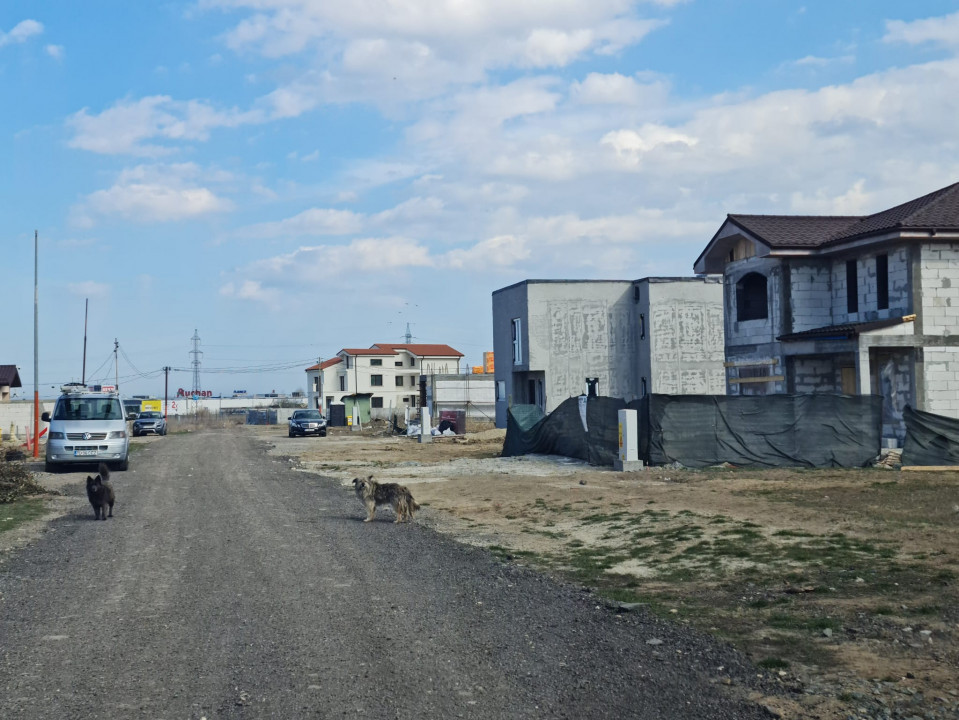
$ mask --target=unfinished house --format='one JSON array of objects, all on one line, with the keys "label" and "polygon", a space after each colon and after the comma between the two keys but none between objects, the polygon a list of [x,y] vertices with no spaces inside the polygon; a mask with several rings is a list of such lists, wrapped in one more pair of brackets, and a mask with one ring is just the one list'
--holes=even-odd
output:
[{"label": "unfinished house", "polygon": [[722,288],[720,277],[649,278],[633,281],[525,280],[492,293],[496,394],[496,423],[505,428],[507,408],[512,404],[532,404],[549,413],[566,399],[588,392],[587,378],[594,379],[597,394],[629,400],[653,393],[680,394],[724,394]]},{"label": "unfinished house", "polygon": [[886,445],[901,444],[905,433],[901,415],[905,406],[959,418],[959,183],[870,216],[793,216],[729,215],[695,263],[696,273],[723,273],[724,285],[726,381],[729,394],[814,393],[878,394],[884,396],[883,437]]}]

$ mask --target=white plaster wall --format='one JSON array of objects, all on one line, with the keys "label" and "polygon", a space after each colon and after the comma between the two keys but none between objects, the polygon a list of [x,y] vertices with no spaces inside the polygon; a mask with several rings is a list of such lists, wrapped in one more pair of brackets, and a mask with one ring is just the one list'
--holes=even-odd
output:
[{"label": "white plaster wall", "polygon": [[650,355],[651,393],[674,394],[726,394],[726,387],[724,366],[725,346],[723,303],[723,284],[710,280],[678,280],[670,282],[650,282],[646,284],[649,300],[649,317],[647,321]]},{"label": "white plaster wall", "polygon": [[633,358],[636,351],[636,332],[633,324],[632,283],[627,281],[595,281],[591,282],[531,283],[528,287],[528,321],[529,371],[545,371],[546,411],[550,411],[568,398],[585,392],[585,377],[598,377],[598,394],[614,397],[637,397]]},{"label": "white plaster wall", "polygon": [[959,244],[942,244],[940,245],[923,245],[920,250],[921,300],[922,327],[924,335],[946,336],[959,335]]}]

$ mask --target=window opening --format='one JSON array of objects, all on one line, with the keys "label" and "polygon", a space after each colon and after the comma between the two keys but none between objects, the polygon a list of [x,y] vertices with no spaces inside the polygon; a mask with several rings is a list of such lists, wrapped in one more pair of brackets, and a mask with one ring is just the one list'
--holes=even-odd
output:
[{"label": "window opening", "polygon": [[739,280],[736,285],[736,295],[737,321],[744,321],[768,318],[767,279],[764,275],[757,273],[748,273]]}]

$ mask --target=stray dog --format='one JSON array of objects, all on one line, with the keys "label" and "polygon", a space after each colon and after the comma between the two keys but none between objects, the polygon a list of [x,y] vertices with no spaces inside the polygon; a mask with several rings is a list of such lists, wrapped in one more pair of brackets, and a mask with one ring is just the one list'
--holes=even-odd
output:
[{"label": "stray dog", "polygon": [[368,515],[364,522],[373,521],[377,506],[388,504],[391,505],[396,515],[396,524],[405,520],[412,520],[414,512],[420,508],[406,487],[395,483],[377,483],[371,474],[367,479],[356,478],[352,481],[356,495],[365,505]]},{"label": "stray dog", "polygon": [[[110,474],[106,463],[99,463],[98,474],[94,477],[88,476],[86,480],[87,495],[95,514],[95,520],[106,520],[108,516],[112,518],[112,512],[115,501],[114,491],[109,481]],[[107,511],[109,507],[109,516]]]}]

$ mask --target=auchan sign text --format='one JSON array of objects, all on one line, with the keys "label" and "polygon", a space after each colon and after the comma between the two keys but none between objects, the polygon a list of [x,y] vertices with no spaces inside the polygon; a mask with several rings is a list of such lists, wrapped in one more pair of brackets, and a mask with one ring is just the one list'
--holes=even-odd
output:
[{"label": "auchan sign text", "polygon": [[198,390],[190,391],[181,388],[177,390],[176,397],[184,397],[189,398],[195,395],[199,397],[212,397],[212,391],[202,391]]}]

